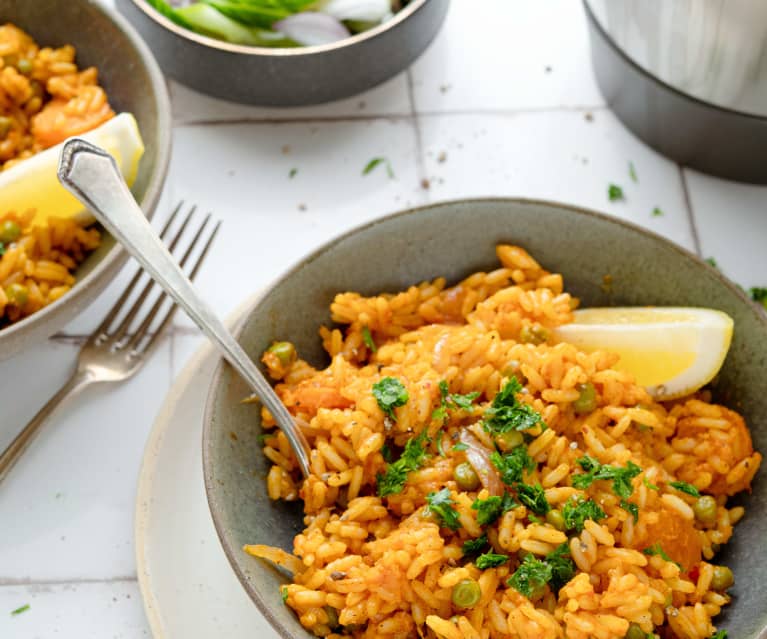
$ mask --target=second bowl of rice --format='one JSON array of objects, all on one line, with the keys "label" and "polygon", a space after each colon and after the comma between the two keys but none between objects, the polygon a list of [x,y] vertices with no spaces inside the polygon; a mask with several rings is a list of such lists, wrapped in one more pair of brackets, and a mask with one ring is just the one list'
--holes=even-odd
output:
[{"label": "second bowl of rice", "polygon": [[[491,199],[436,204],[375,221],[320,248],[262,294],[239,329],[239,341],[262,366],[310,442],[312,475],[304,481],[284,436],[260,405],[242,401],[249,391],[227,364],[220,367],[211,386],[204,427],[203,456],[208,502],[226,555],[249,595],[281,636],[554,639],[721,638],[757,639],[767,626],[767,593],[758,586],[767,570],[760,542],[766,521],[764,484],[758,472],[767,442],[767,400],[760,386],[767,372],[767,321],[736,287],[698,259],[659,236],[599,214],[547,202]],[[552,337],[578,306],[694,306],[718,309],[735,319],[734,340],[723,368],[713,384],[687,397],[658,403],[628,374],[613,368],[617,358],[607,349],[587,353]]]}]

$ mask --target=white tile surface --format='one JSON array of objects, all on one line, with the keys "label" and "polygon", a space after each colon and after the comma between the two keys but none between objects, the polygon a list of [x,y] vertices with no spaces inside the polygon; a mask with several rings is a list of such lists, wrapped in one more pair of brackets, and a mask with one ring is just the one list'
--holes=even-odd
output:
[{"label": "white tile surface", "polygon": [[414,65],[412,71],[416,109],[422,112],[447,111],[487,111],[554,108],[603,105],[604,101],[598,90],[591,68],[585,15],[580,2],[569,0],[528,1],[522,0],[453,0],[444,29],[430,48]]},{"label": "white tile surface", "polygon": [[[139,589],[135,580],[103,583],[43,584],[0,586],[0,637],[7,639],[50,639],[56,637],[75,637],[79,639],[145,639],[151,635],[144,617]],[[16,615],[10,612],[29,604],[29,609]]]},{"label": "white tile surface", "polygon": [[[464,115],[448,114],[421,116],[421,125],[426,171],[430,183],[429,196],[434,199],[489,195],[507,195],[558,200],[602,211],[636,223],[663,234],[687,248],[693,248],[693,240],[678,167],[640,142],[624,128],[608,110],[582,111],[565,110],[552,113],[519,113],[511,115],[482,114]],[[606,194],[610,183],[622,186],[625,196],[625,201],[610,202]],[[629,176],[629,162],[634,164],[637,179],[635,183]],[[665,215],[654,217],[651,212],[659,206]]]}]

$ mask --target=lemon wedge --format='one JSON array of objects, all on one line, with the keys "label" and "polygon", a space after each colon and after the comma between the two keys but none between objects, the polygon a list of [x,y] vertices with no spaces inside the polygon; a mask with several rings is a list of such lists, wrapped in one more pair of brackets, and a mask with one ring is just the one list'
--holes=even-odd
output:
[{"label": "lemon wedge", "polygon": [[[34,224],[43,224],[51,217],[73,218],[84,224],[92,222],[93,217],[74,196],[67,192],[57,179],[57,169],[63,142],[37,154],[0,173],[0,215],[10,211],[23,212],[31,209],[35,210]],[[129,187],[136,179],[139,162],[145,150],[135,118],[129,113],[122,113],[80,137],[103,148],[114,157]]]},{"label": "lemon wedge", "polygon": [[586,352],[609,350],[620,354],[620,359],[614,368],[632,374],[640,385],[645,386],[653,397],[665,400],[680,397],[694,392],[712,380],[721,368],[732,340],[733,320],[723,312],[700,308],[664,307],[618,307],[575,310],[573,323],[558,327],[554,333],[559,340],[573,344]]}]

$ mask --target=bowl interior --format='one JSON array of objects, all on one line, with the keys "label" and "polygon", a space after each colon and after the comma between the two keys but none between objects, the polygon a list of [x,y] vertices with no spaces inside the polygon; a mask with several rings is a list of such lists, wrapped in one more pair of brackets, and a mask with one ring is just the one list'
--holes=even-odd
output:
[{"label": "bowl interior", "polygon": [[[18,2],[14,0],[0,0],[0,23],[11,22],[28,32],[41,47],[71,44],[77,49],[76,61],[80,69],[97,66],[100,80],[116,113],[127,111],[135,115],[146,149],[132,191],[147,215],[151,216],[159,198],[166,172],[170,149],[170,115],[165,83],[148,49],[123,18],[114,12],[87,0]],[[78,288],[90,286],[101,263],[118,257],[114,239],[103,231],[102,245],[89,256],[76,272],[77,284],[72,292],[56,303],[0,332],[0,339],[23,330],[26,325],[40,324],[49,311],[69,301]],[[108,278],[102,278],[105,286]]]},{"label": "bowl interior", "polygon": [[[767,320],[737,289],[713,269],[659,236],[607,217],[561,205],[532,201],[498,199],[448,202],[406,212],[371,223],[328,244],[303,261],[265,292],[238,330],[241,343],[255,360],[274,339],[291,339],[304,358],[319,366],[326,362],[317,332],[320,324],[330,325],[328,306],[336,292],[350,290],[369,294],[397,289],[442,275],[451,283],[474,271],[497,268],[494,246],[502,241],[521,245],[549,270],[564,273],[567,289],[582,299],[584,305],[684,305],[717,308],[733,316],[736,328],[733,344],[715,387],[718,400],[742,412],[750,426],[756,449],[767,450],[767,397],[762,388],[767,371]],[[213,381],[207,405],[203,444],[204,468],[209,505],[226,554],[249,594],[274,626],[285,637],[309,636],[280,600],[279,584],[285,579],[270,566],[241,552],[245,543],[271,544],[291,550],[292,538],[302,528],[300,504],[271,503],[265,491],[265,477],[270,465],[259,450],[259,407],[239,402],[249,391],[229,366],[220,366]],[[752,495],[743,499],[749,511],[726,550],[724,560],[735,572],[734,602],[717,621],[735,638],[754,639],[767,624],[767,590],[758,586],[767,571],[767,559],[760,549],[767,518],[764,473],[758,474]],[[612,286],[604,287],[603,276],[612,276]]]}]

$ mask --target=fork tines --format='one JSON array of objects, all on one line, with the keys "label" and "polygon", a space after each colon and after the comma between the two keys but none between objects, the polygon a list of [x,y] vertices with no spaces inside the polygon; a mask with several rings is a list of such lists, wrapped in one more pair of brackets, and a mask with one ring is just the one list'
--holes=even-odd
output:
[{"label": "fork tines", "polygon": [[[126,351],[130,357],[142,355],[155,345],[159,336],[170,322],[178,306],[159,288],[143,269],[139,268],[124,291],[89,340],[96,346],[108,345],[111,351]],[[220,227],[221,221],[216,222],[211,229],[207,228],[211,219],[211,213],[206,214],[190,241],[184,237],[197,208],[194,204],[177,225],[176,220],[184,204],[180,201],[171,214],[159,235],[172,255],[181,254],[179,265],[193,281]],[[147,281],[138,293],[133,292],[141,281]],[[145,306],[150,309],[139,316]]]}]

